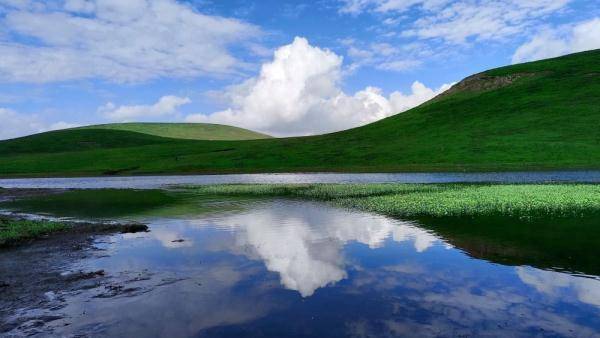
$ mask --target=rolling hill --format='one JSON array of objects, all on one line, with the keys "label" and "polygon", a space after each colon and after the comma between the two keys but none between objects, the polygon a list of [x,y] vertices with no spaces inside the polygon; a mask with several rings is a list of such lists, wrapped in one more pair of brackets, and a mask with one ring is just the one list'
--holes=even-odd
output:
[{"label": "rolling hill", "polygon": [[493,69],[467,78],[442,95],[416,108],[365,126],[331,134],[306,137],[233,141],[215,141],[168,138],[115,128],[95,128],[63,130],[0,142],[0,176],[60,176],[122,174],[269,172],[329,171],[366,172],[387,171],[469,171],[579,169],[600,169],[600,49],[551,59]]},{"label": "rolling hill", "polygon": [[89,126],[78,128],[81,129],[99,129],[128,131],[170,138],[201,140],[249,140],[270,138],[271,136],[245,129],[231,126],[215,124],[199,123],[116,123],[112,124],[106,124]]}]

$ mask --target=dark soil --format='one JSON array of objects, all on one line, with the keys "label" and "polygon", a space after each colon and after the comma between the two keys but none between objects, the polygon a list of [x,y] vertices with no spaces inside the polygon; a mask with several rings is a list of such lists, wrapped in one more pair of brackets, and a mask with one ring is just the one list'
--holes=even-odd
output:
[{"label": "dark soil", "polygon": [[139,224],[134,225],[106,223],[73,223],[72,231],[63,232],[29,242],[25,245],[15,247],[0,249],[0,336],[9,336],[15,332],[26,335],[43,334],[46,324],[63,318],[55,312],[66,305],[61,300],[61,294],[99,287],[103,285],[111,285],[110,276],[106,276],[104,270],[92,271],[65,271],[76,262],[85,258],[102,255],[102,250],[92,245],[100,236],[120,231],[133,232],[139,230],[146,231],[147,226]]}]

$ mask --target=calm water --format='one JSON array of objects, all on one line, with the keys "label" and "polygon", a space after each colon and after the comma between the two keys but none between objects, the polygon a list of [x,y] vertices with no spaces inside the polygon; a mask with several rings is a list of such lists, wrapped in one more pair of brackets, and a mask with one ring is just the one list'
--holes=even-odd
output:
[{"label": "calm water", "polygon": [[265,174],[213,175],[161,176],[105,177],[14,179],[0,179],[0,187],[11,188],[124,188],[149,189],[175,185],[191,185],[233,183],[394,183],[436,183],[469,182],[524,183],[559,182],[600,182],[600,171],[556,171],[552,172],[513,172],[491,173],[400,173],[346,174],[331,173]]},{"label": "calm water", "polygon": [[162,210],[131,217],[149,222],[152,231],[142,234],[117,235],[98,239],[96,244],[103,252],[65,268],[65,273],[78,270],[91,271],[103,269],[114,287],[100,286],[58,296],[62,305],[56,311],[62,318],[49,323],[53,335],[81,334],[122,337],[234,337],[249,336],[274,337],[313,336],[317,337],[468,336],[521,337],[600,337],[600,281],[597,276],[580,276],[526,266],[509,266],[474,258],[463,248],[454,246],[435,233],[424,229],[417,223],[397,220],[374,214],[339,209],[321,203],[270,199],[255,201],[221,201],[196,213],[190,208]]}]

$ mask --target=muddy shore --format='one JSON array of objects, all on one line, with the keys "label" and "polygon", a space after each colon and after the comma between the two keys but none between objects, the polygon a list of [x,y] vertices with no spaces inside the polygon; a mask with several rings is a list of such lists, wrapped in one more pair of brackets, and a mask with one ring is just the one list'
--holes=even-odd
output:
[{"label": "muddy shore", "polygon": [[66,271],[66,267],[87,257],[102,255],[102,250],[94,246],[94,242],[100,241],[108,235],[115,233],[146,231],[148,227],[142,224],[94,223],[72,222],[68,230],[6,247],[0,249],[0,335],[11,335],[15,330],[21,334],[31,334],[42,333],[45,324],[62,318],[52,313],[64,306],[60,300],[60,294],[97,287],[108,280],[103,271]]},{"label": "muddy shore", "polygon": [[[56,313],[63,305],[60,298],[60,294],[97,287],[107,283],[109,279],[102,270],[96,271],[69,271],[65,269],[84,258],[103,255],[102,250],[93,244],[107,239],[107,235],[118,233],[131,233],[148,231],[148,226],[140,223],[98,222],[85,222],[73,220],[55,220],[66,225],[65,229],[39,237],[0,243],[0,336],[44,334],[46,324],[61,319]],[[33,189],[0,189],[0,200],[8,200],[56,193],[63,190]],[[6,213],[0,215],[0,221],[17,221],[27,219],[47,219],[43,216]]]}]

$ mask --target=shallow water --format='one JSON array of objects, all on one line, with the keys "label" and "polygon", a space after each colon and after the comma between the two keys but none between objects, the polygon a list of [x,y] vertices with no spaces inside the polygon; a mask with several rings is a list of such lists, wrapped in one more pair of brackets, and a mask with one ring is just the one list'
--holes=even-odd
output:
[{"label": "shallow water", "polygon": [[488,173],[374,173],[352,174],[328,173],[261,174],[212,175],[162,176],[83,177],[77,178],[37,178],[15,179],[0,179],[0,187],[9,188],[78,188],[82,189],[97,188],[120,188],[153,189],[176,185],[194,185],[236,183],[379,183],[441,183],[464,182],[517,183],[570,182],[589,183],[600,182],[600,171],[549,171],[545,172],[510,172]]},{"label": "shallow water", "polygon": [[229,337],[252,336],[273,337],[306,336],[328,337],[403,336],[499,336],[596,337],[600,335],[600,281],[597,276],[581,276],[527,266],[509,266],[475,258],[435,233],[424,229],[417,223],[398,220],[370,213],[344,210],[321,203],[274,199],[259,200],[219,201],[195,214],[188,208],[178,216],[165,216],[164,211],[124,217],[148,222],[151,232],[101,237],[95,243],[98,253],[64,268],[64,272],[105,270],[107,281],[75,292],[53,294],[57,310],[51,311],[62,318],[50,322],[43,332],[58,335],[82,334],[104,336],[183,337]]}]

